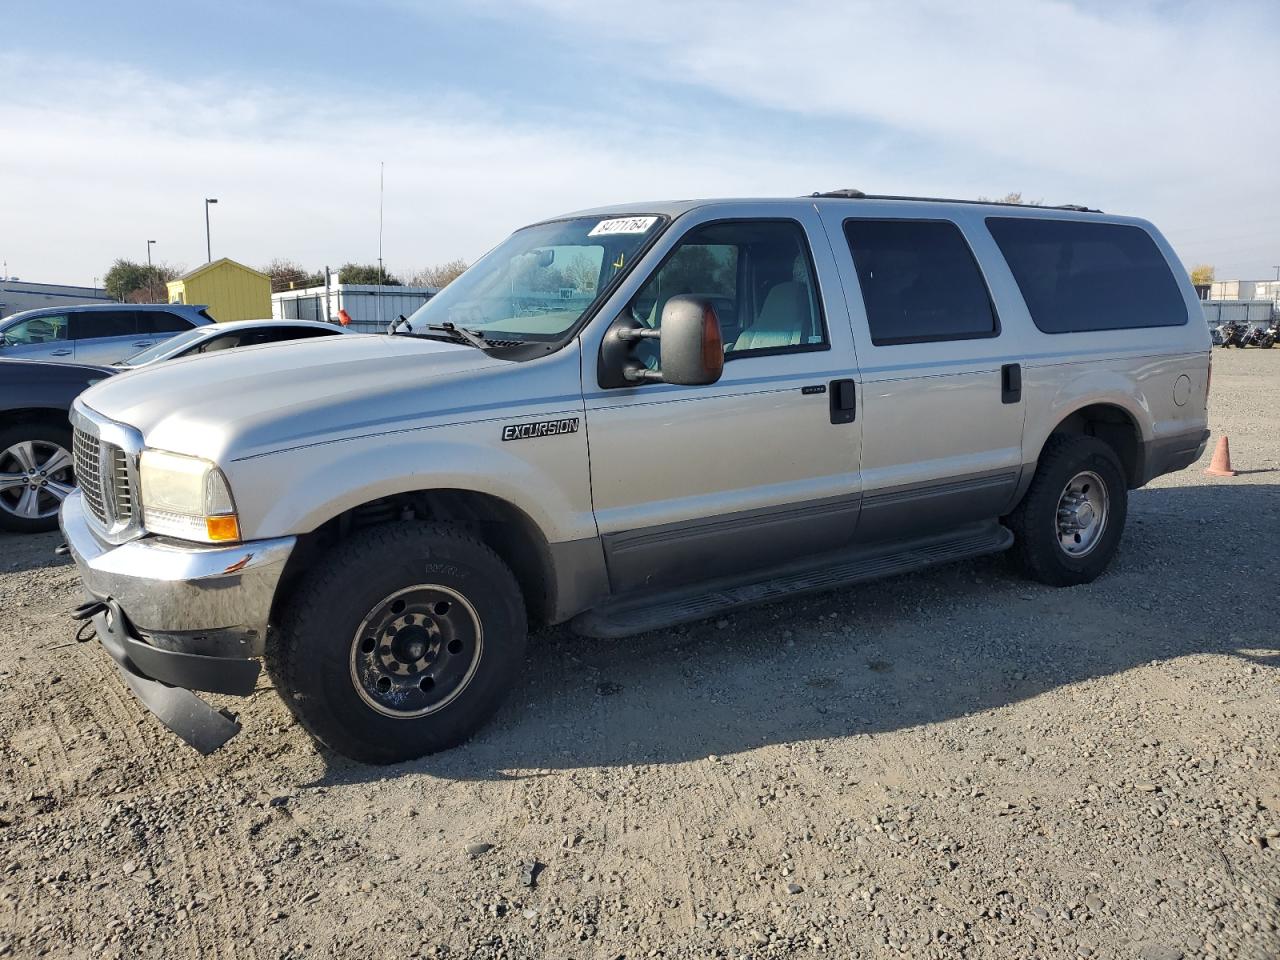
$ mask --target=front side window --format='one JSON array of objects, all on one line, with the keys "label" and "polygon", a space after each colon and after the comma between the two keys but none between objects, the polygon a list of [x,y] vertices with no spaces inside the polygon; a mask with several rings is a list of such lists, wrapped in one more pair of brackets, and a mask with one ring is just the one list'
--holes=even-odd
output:
[{"label": "front side window", "polygon": [[407,319],[412,331],[424,332],[429,326],[450,323],[493,340],[555,341],[567,334],[631,265],[667,223],[663,217],[638,215],[622,217],[583,217],[536,225],[519,230],[442,290]]},{"label": "front side window", "polygon": [[[631,316],[644,326],[660,327],[663,308],[673,296],[691,295],[711,301],[719,319],[727,360],[750,353],[826,349],[827,342],[814,270],[803,228],[794,221],[720,221],[691,229],[629,304]],[[648,366],[651,358],[641,356]]]},{"label": "front side window", "polygon": [[873,345],[885,345],[993,337],[999,329],[994,307],[971,250],[957,225],[948,221],[852,219],[845,221],[844,229],[856,267]]},{"label": "front side window", "polygon": [[67,315],[41,315],[19,321],[5,328],[2,335],[4,345],[15,346],[22,346],[60,341],[69,339]]},{"label": "front side window", "polygon": [[1182,325],[1188,322],[1186,305],[1167,262],[1148,233],[1135,225],[1007,217],[986,219],[987,226],[1006,259],[1037,328],[1048,334]]}]

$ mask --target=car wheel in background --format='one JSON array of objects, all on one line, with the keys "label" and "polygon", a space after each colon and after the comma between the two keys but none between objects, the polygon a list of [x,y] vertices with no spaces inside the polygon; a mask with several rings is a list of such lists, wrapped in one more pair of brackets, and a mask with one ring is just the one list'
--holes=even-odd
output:
[{"label": "car wheel in background", "polygon": [[33,533],[56,529],[60,505],[75,487],[72,454],[72,434],[70,428],[42,422],[23,422],[0,429],[0,529],[23,533]]}]

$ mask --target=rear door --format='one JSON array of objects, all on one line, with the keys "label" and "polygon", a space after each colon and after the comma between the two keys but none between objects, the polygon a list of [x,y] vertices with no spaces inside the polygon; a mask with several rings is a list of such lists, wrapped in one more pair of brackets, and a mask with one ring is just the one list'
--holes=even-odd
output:
[{"label": "rear door", "polygon": [[[736,208],[728,218],[710,210],[677,222],[684,232],[623,309],[645,326],[659,326],[663,307],[672,296],[693,293],[714,303],[727,349],[721,381],[704,387],[649,383],[611,388],[601,387],[594,352],[584,353],[584,387],[594,506],[614,592],[688,585],[843,546],[852,540],[858,512],[859,423],[854,410],[833,411],[833,395],[853,401],[856,369],[847,313],[827,244],[811,205],[802,205],[795,216],[778,217],[778,207]],[[660,344],[648,359],[656,367]]]},{"label": "rear door", "polygon": [[822,212],[850,298],[850,314],[859,353],[864,392],[861,473],[864,495],[857,540],[875,542],[931,533],[999,515],[1011,506],[1022,468],[1023,401],[1020,382],[1022,345],[1016,331],[1005,331],[971,241],[972,233],[950,216],[903,218],[900,207],[838,201],[823,205]]},{"label": "rear door", "polygon": [[70,326],[76,361],[84,363],[109,364],[125,358],[144,348],[135,344],[149,342],[138,338],[136,311],[124,308],[119,309],[71,311],[70,316]]}]

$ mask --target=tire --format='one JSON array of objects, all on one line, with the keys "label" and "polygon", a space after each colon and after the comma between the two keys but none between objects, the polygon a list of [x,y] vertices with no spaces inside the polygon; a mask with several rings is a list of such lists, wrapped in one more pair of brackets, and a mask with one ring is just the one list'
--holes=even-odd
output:
[{"label": "tire", "polygon": [[[1040,455],[1034,477],[1024,497],[1005,521],[1016,536],[1011,556],[1015,564],[1030,577],[1052,586],[1070,586],[1091,582],[1104,571],[1114,555],[1123,532],[1127,511],[1127,485],[1121,463],[1111,446],[1093,437],[1057,435],[1050,437]],[[1076,497],[1098,498],[1097,484],[1092,478],[1101,481],[1105,520],[1089,541],[1080,541],[1081,534],[1063,533],[1058,509],[1066,504],[1069,485],[1075,484]],[[1089,516],[1097,516],[1097,505],[1091,503]],[[1073,511],[1072,519],[1078,519],[1082,514]]]},{"label": "tire", "polygon": [[[0,478],[6,478],[12,485],[0,488],[0,529],[21,533],[34,533],[55,530],[58,525],[58,511],[63,500],[74,488],[74,478],[71,464],[72,432],[69,426],[36,421],[17,423],[0,429]],[[16,476],[30,473],[28,466],[47,467],[55,455],[64,466],[35,479],[41,486],[34,490],[26,483],[12,483]]]},{"label": "tire", "polygon": [[349,759],[372,764],[391,764],[413,759],[464,743],[496,710],[522,671],[527,629],[523,597],[515,577],[501,558],[481,541],[455,526],[439,523],[402,523],[373,527],[356,534],[327,553],[300,581],[283,605],[278,632],[272,631],[267,650],[267,669],[290,710],[316,739]]}]

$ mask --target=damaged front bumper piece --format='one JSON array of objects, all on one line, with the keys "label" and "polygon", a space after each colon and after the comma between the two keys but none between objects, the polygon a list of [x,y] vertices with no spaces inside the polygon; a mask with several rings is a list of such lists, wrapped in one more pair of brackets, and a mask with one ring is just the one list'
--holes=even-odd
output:
[{"label": "damaged front bumper piece", "polygon": [[100,643],[116,663],[128,688],[172,731],[204,755],[216,750],[241,729],[233,714],[209,706],[192,690],[246,697],[255,690],[274,592],[296,540],[291,537],[249,542],[228,546],[204,546],[148,537],[113,546],[97,538],[84,511],[82,496],[77,490],[64,503],[60,524],[70,553],[77,565],[89,600],[72,614],[76,619],[91,621]]}]

